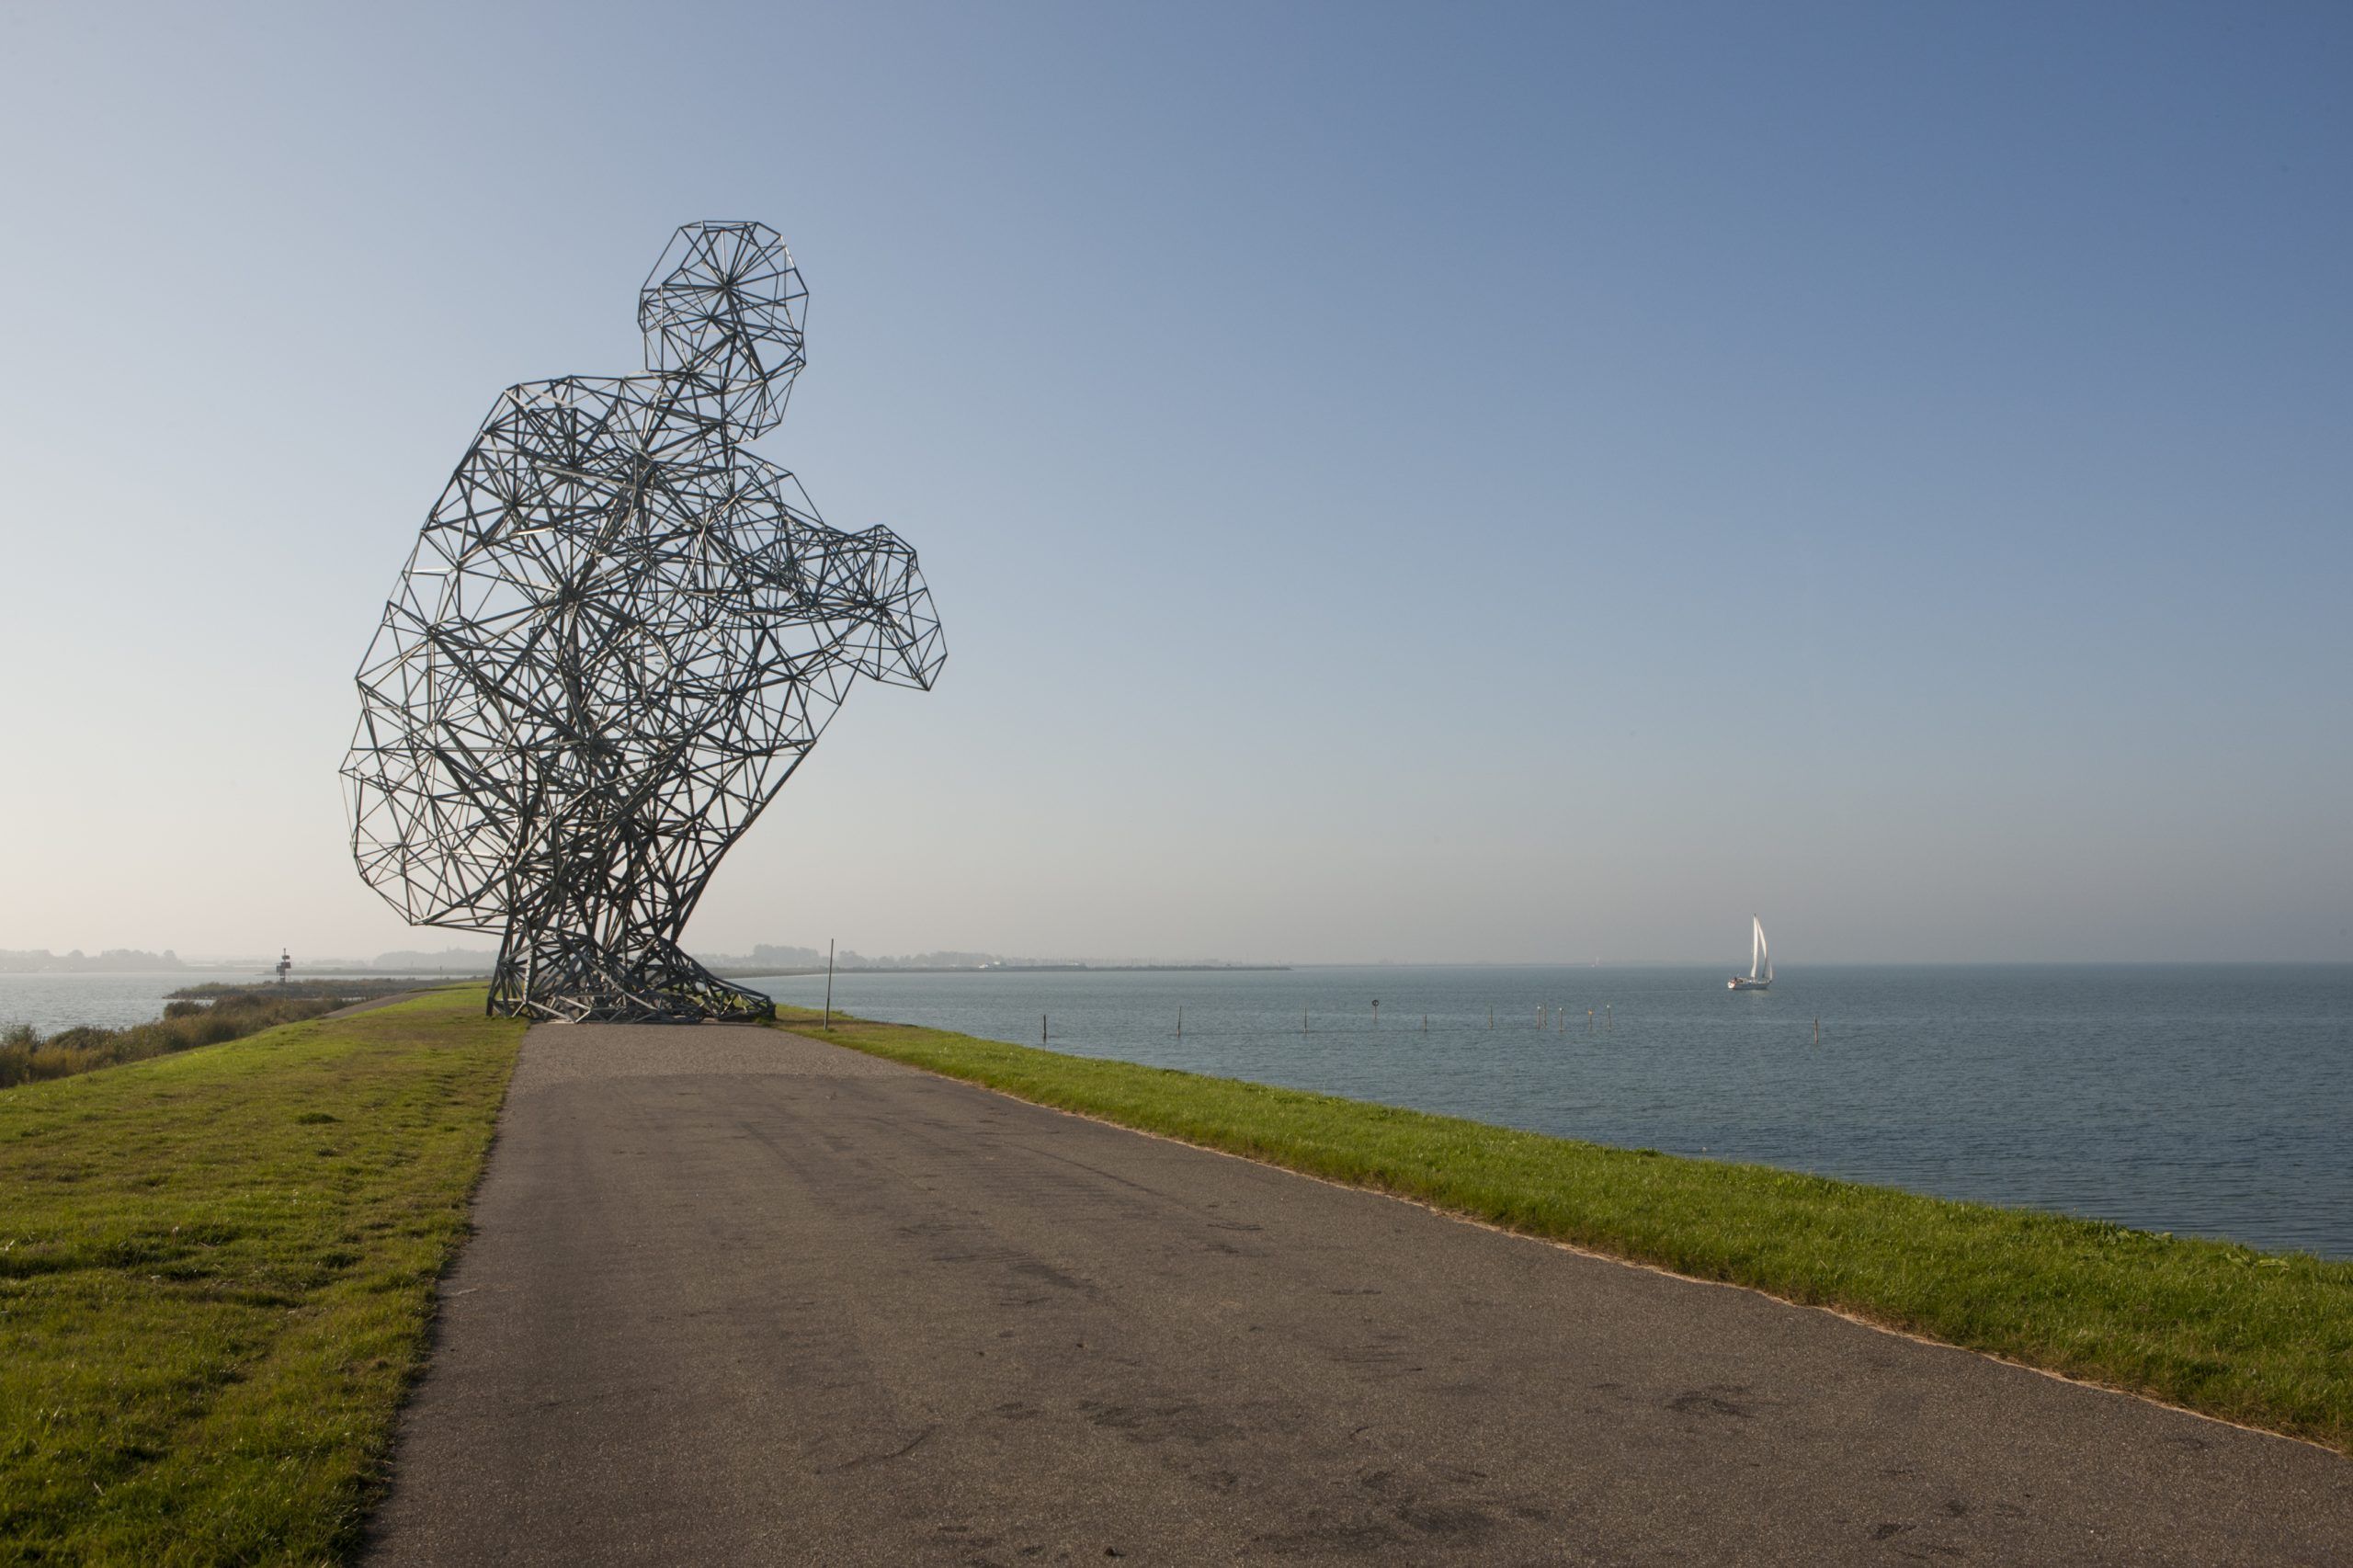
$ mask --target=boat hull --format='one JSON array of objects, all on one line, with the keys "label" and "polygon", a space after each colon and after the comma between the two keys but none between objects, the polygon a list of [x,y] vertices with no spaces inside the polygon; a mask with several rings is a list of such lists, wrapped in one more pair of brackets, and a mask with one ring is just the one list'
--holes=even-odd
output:
[{"label": "boat hull", "polygon": [[1769,989],[1770,980],[1756,979],[1736,975],[1730,978],[1727,983],[1728,989],[1736,991],[1753,989],[1759,990]]}]

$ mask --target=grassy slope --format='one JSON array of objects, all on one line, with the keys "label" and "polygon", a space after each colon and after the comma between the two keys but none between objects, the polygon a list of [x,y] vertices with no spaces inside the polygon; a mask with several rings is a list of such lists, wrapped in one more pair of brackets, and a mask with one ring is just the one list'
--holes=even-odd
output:
[{"label": "grassy slope", "polygon": [[[1880,1324],[2157,1398],[2217,1416],[2298,1435],[2353,1454],[2353,1265],[2260,1254],[2239,1245],[2159,1236],[2098,1221],[1952,1201],[1770,1169],[1624,1151],[1325,1096],[1057,1053],[921,1028],[851,1022],[824,1038],[1032,1100],[1323,1176],[1392,1192],[1519,1232],[1850,1312]],[[814,1016],[779,1008],[787,1027],[805,1027]]]},{"label": "grassy slope", "polygon": [[435,1280],[455,1249],[523,1029],[519,1022],[483,1018],[480,990],[445,994],[345,1018],[293,1024],[231,1043],[0,1093],[0,1562],[328,1562],[349,1547],[387,1448],[398,1403],[422,1353]]}]

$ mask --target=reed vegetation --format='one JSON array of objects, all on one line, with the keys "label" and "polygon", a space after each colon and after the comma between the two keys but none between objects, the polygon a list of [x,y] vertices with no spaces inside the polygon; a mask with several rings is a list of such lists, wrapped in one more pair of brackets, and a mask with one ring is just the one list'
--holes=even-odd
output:
[{"label": "reed vegetation", "polygon": [[21,1022],[0,1030],[0,1090],[33,1081],[59,1078],[244,1038],[283,1024],[316,1017],[358,999],[348,987],[281,994],[276,986],[214,990],[205,998],[167,1001],[161,1019],[119,1028],[77,1025],[45,1036]]}]

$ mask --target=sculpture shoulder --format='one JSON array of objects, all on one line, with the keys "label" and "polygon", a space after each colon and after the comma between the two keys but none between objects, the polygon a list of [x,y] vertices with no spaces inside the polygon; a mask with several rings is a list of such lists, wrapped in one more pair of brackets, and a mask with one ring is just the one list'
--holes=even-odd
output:
[{"label": "sculpture shoulder", "polygon": [[490,441],[576,440],[608,428],[622,411],[645,403],[659,391],[660,378],[648,376],[607,378],[570,376],[517,384],[503,391],[482,423],[473,444],[476,449]]},{"label": "sculpture shoulder", "polygon": [[647,375],[626,377],[570,376],[517,384],[501,392],[458,463],[432,517],[477,514],[490,499],[514,503],[517,491],[562,479],[627,473],[632,459],[663,445],[664,378]]}]

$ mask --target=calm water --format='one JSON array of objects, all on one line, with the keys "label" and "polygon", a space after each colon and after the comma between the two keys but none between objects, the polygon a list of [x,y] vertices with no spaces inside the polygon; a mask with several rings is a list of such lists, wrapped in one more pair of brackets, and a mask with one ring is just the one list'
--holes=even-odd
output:
[{"label": "calm water", "polygon": [[[26,1022],[45,1034],[80,1025],[119,1028],[159,1018],[171,992],[207,982],[264,985],[274,977],[266,971],[188,971],[142,973],[0,973],[0,1028]],[[297,971],[300,978],[332,978],[335,971]]]},{"label": "calm water", "polygon": [[[1832,967],[1785,971],[1768,993],[1727,993],[1723,968],[1312,968],[1277,972],[837,975],[835,1005],[871,1017],[1036,1044],[1046,1014],[1053,1049],[1302,1087],[1620,1145],[1759,1163],[1960,1198],[2067,1210],[2153,1230],[2232,1237],[2261,1247],[2353,1258],[2353,966]],[[781,1001],[817,1006],[823,976],[752,982]],[[1535,1027],[1539,1006],[1568,1011],[1566,1030]]]},{"label": "calm water", "polygon": [[[2228,1236],[2264,1247],[2353,1259],[2353,966],[1811,968],[1784,973],[1768,993],[1726,993],[1721,969],[1449,968],[1309,969],[1273,972],[837,975],[835,1002],[853,1012],[1029,1044],[1047,1015],[1055,1049],[1337,1093],[1620,1145],[1762,1163],[1950,1196],[2071,1210],[2154,1230]],[[169,990],[217,975],[0,975],[0,1023],[125,1025],[157,1017]],[[823,976],[754,982],[783,1001],[817,1005]],[[1567,1011],[1566,1029],[1535,1028],[1538,1006]]]}]

